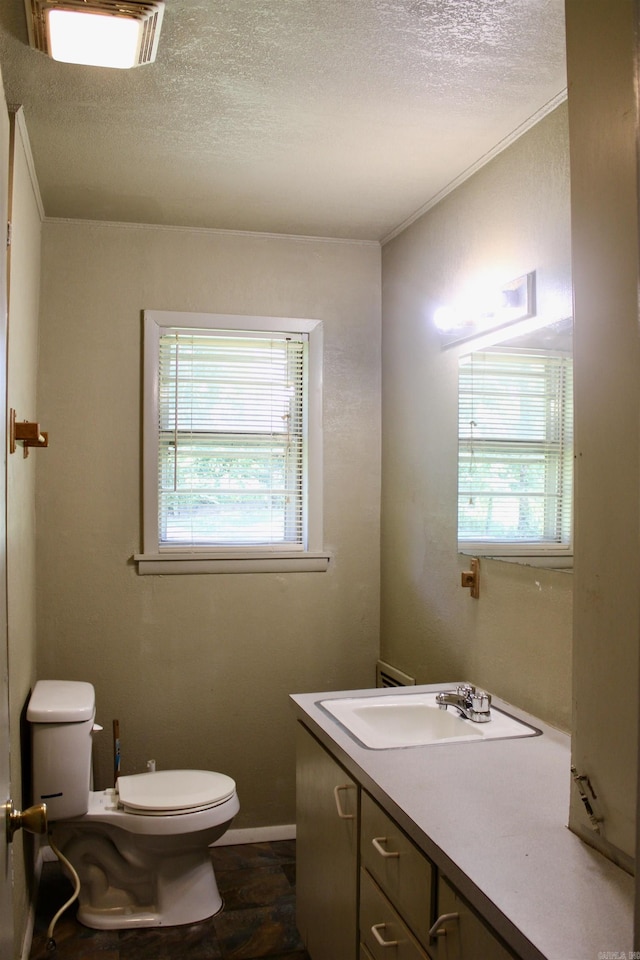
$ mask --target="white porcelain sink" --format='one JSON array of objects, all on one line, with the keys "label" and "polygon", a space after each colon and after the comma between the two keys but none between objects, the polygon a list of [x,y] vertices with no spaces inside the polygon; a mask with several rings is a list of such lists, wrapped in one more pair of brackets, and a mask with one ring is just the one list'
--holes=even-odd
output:
[{"label": "white porcelain sink", "polygon": [[540,731],[526,723],[515,718],[492,705],[490,721],[480,723],[462,718],[454,708],[440,709],[436,702],[437,692],[425,693],[403,693],[392,695],[327,699],[318,702],[320,706],[366,747],[377,749],[433,744],[536,736]]}]

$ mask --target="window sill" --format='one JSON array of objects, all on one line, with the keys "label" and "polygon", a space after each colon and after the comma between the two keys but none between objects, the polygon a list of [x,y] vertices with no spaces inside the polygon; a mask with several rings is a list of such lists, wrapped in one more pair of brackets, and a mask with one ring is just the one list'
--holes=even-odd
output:
[{"label": "window sill", "polygon": [[552,569],[562,572],[572,572],[574,563],[573,555],[550,555],[546,556],[533,554],[529,555],[524,554],[514,555],[503,555],[495,553],[489,553],[485,554],[480,551],[470,551],[466,549],[459,552],[465,556],[474,556],[480,559],[512,563],[534,567]]},{"label": "window sill", "polygon": [[201,554],[172,552],[168,553],[134,555],[133,559],[137,566],[139,575],[188,575],[195,574],[325,572],[329,568],[330,556],[326,553],[311,553],[251,554],[230,556],[229,554]]},{"label": "window sill", "polygon": [[564,573],[573,573],[573,557],[556,558],[529,556],[525,555],[516,557],[502,556],[498,556],[486,557],[487,560],[491,559],[501,561],[515,563],[528,566],[553,570]]}]

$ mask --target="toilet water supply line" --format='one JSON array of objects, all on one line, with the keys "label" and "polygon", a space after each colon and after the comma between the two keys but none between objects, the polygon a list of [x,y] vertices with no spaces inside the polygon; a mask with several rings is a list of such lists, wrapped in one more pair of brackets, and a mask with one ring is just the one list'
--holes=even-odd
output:
[{"label": "toilet water supply line", "polygon": [[[51,952],[56,950],[57,946],[53,935],[55,927],[60,917],[75,901],[79,896],[81,885],[79,875],[69,860],[63,855],[54,842],[50,831],[48,837],[49,845],[58,859],[67,869],[73,879],[74,889],[72,896],[68,899],[56,913],[52,919],[47,930],[46,950]],[[120,769],[120,753],[119,720],[113,720],[114,769],[114,781],[116,785]],[[95,724],[92,733],[103,728]]]},{"label": "toilet water supply line", "polygon": [[113,721],[113,742],[114,764],[114,786],[116,786],[118,777],[120,773],[121,756],[120,747],[120,741],[119,720],[115,719]]},{"label": "toilet water supply line", "polygon": [[48,840],[50,846],[54,853],[63,865],[67,868],[73,879],[74,887],[74,891],[72,895],[57,912],[52,919],[47,930],[47,935],[46,947],[47,951],[54,951],[57,947],[53,934],[55,926],[60,917],[77,898],[80,891],[80,879],[76,870],[70,862],[57,847],[52,838],[51,833],[49,833]]},{"label": "toilet water supply line", "polygon": [[[48,838],[49,845],[56,856],[69,872],[73,880],[74,890],[72,895],[55,914],[51,921],[47,930],[46,950],[51,952],[58,949],[53,935],[56,924],[61,916],[75,901],[79,896],[81,884],[79,875],[69,860],[63,855],[54,842],[50,832]],[[119,721],[113,719],[114,772],[114,779],[116,786],[120,770],[121,754],[120,750]],[[151,773],[156,771],[156,762],[154,758],[147,762],[147,768]],[[94,729],[102,729],[96,725]]]}]

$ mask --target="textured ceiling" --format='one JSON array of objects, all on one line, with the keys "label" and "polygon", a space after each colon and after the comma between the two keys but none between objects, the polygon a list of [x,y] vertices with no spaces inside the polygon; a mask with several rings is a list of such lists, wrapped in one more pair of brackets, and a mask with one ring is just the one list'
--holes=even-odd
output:
[{"label": "textured ceiling", "polygon": [[564,0],[167,0],[157,62],[126,72],[57,63],[28,47],[23,0],[2,0],[0,7],[0,62],[8,103],[23,105],[46,216],[67,217],[382,240],[559,96],[565,88]]}]

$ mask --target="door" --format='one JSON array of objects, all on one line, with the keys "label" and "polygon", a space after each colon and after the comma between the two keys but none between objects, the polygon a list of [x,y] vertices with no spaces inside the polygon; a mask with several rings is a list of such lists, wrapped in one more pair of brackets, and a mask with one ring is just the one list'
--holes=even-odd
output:
[{"label": "door", "polygon": [[[7,409],[6,391],[7,381],[7,255],[5,237],[7,220],[9,152],[9,121],[0,83],[0,241],[0,513],[0,806],[9,800],[10,793],[9,756],[9,723],[7,598],[6,593],[6,509]],[[14,955],[13,938],[11,847],[7,842],[4,821],[0,826],[0,957],[9,958]]]}]

